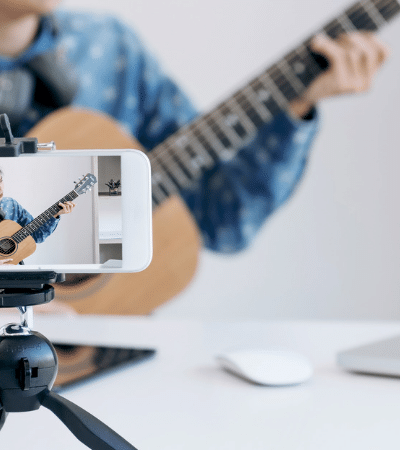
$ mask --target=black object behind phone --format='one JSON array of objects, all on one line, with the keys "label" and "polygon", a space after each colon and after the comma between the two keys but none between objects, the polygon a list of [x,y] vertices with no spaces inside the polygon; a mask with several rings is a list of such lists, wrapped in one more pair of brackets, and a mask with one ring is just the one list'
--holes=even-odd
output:
[{"label": "black object behind phone", "polygon": [[113,371],[127,366],[131,364],[136,364],[151,358],[157,352],[153,349],[128,348],[109,346],[99,346],[81,345],[58,343],[53,342],[58,358],[58,373],[53,390],[59,391],[65,388],[77,385]]}]

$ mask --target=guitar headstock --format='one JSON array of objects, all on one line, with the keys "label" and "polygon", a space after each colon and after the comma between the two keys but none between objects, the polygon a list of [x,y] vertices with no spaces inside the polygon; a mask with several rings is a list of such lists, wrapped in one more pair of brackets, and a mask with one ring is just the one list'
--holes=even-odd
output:
[{"label": "guitar headstock", "polygon": [[75,189],[74,187],[75,192],[79,195],[86,193],[89,190],[91,190],[92,186],[97,183],[97,179],[93,174],[89,173],[88,173],[81,179],[75,185]]}]

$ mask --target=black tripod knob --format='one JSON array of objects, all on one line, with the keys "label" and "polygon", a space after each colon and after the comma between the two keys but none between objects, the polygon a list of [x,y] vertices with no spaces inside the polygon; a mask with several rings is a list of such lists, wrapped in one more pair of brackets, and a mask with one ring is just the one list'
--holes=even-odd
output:
[{"label": "black tripod knob", "polygon": [[51,343],[41,333],[24,331],[20,325],[12,324],[2,329],[3,336],[0,337],[0,399],[3,409],[8,412],[22,412],[35,410],[40,407],[43,393],[52,388],[57,372],[57,355]]}]

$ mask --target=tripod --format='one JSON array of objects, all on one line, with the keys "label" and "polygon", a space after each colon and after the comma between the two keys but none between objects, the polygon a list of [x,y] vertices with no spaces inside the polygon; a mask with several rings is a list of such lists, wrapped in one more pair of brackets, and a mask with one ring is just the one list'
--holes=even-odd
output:
[{"label": "tripod", "polygon": [[50,302],[54,297],[54,289],[49,283],[64,281],[66,275],[53,272],[6,272],[0,274],[0,308],[16,307],[20,310],[21,319],[20,323],[7,324],[0,329],[0,430],[5,423],[8,413],[33,411],[43,406],[53,412],[81,442],[91,449],[96,450],[138,450],[99,420],[78,406],[59,395],[51,391],[58,369],[58,361],[54,347],[48,339],[36,331],[32,331],[33,311],[33,306]]}]

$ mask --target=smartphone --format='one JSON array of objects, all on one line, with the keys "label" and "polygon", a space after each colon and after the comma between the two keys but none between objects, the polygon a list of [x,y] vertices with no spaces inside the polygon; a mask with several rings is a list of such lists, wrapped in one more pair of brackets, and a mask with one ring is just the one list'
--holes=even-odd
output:
[{"label": "smartphone", "polygon": [[[22,155],[16,158],[0,157],[0,165],[2,182],[0,192],[0,271],[22,271],[50,270],[60,273],[121,273],[143,271],[149,264],[152,257],[152,218],[150,162],[141,150],[54,150]],[[71,201],[75,205],[65,212],[61,205]]]}]

